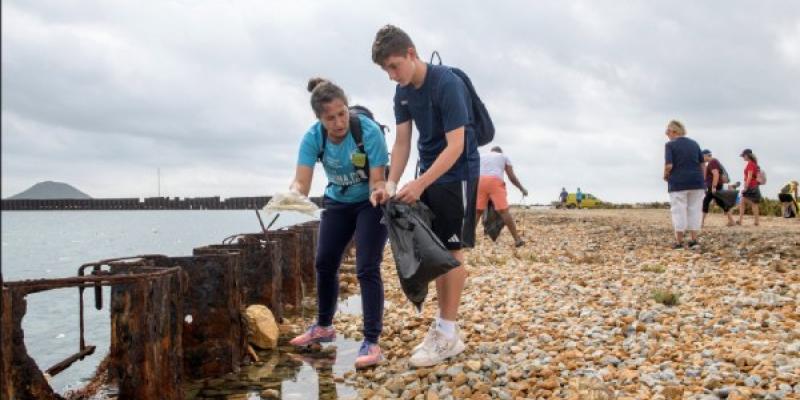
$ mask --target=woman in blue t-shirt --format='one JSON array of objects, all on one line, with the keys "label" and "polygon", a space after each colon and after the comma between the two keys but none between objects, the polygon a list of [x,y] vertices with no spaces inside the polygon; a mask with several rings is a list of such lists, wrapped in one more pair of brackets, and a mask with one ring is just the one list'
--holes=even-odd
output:
[{"label": "woman in blue t-shirt", "polygon": [[[388,154],[383,133],[374,121],[361,115],[351,115],[346,97],[342,89],[333,83],[320,78],[309,80],[308,89],[311,93],[311,106],[318,120],[305,134],[300,146],[295,178],[291,186],[293,192],[308,196],[316,160],[321,160],[329,183],[325,191],[316,259],[318,315],[317,322],[304,333],[289,342],[296,346],[308,346],[314,343],[335,341],[336,333],[333,324],[339,286],[338,272],[345,248],[354,236],[356,247],[356,266],[362,299],[364,340],[355,363],[357,369],[375,365],[383,359],[378,340],[382,330],[384,296],[380,268],[387,237],[387,228],[381,224],[382,212],[376,205],[386,199],[384,171],[388,162]],[[356,118],[361,128],[363,152],[353,138],[351,121]],[[363,171],[368,164],[369,172]]]},{"label": "woman in blue t-shirt", "polygon": [[665,146],[665,157],[664,180],[668,182],[668,190],[670,197],[670,208],[676,241],[672,247],[676,249],[683,247],[684,236],[687,229],[691,237],[688,243],[690,248],[698,245],[697,236],[702,223],[702,203],[704,196],[703,156],[699,145],[692,139],[685,137],[686,131],[682,123],[674,120],[667,125],[666,134],[670,140]]}]

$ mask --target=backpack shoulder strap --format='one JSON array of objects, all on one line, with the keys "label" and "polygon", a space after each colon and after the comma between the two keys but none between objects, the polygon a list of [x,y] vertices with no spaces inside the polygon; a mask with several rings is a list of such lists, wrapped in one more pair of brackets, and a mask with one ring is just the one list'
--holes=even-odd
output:
[{"label": "backpack shoulder strap", "polygon": [[327,140],[327,131],[323,124],[321,122],[320,124],[321,140],[321,144],[320,149],[317,156],[317,161],[321,163],[322,163],[324,154],[324,152]]},{"label": "backpack shoulder strap", "polygon": [[369,180],[369,170],[370,172],[369,159],[365,147],[361,122],[358,115],[351,115],[350,120],[350,130],[359,152],[365,155],[365,163],[363,167],[357,167],[356,169],[362,179]]},{"label": "backpack shoulder strap", "polygon": [[356,144],[361,152],[364,153],[363,134],[361,122],[358,116],[354,114],[350,114],[350,127],[351,133]]}]

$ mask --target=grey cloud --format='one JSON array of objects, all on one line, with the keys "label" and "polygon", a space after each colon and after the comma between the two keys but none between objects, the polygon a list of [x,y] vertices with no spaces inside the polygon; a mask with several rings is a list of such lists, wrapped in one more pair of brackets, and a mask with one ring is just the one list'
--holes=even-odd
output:
[{"label": "grey cloud", "polygon": [[[564,185],[578,186],[614,201],[666,200],[666,190],[660,179],[665,123],[672,118],[682,119],[701,146],[714,148],[724,161],[738,169],[738,150],[752,146],[772,168],[774,186],[800,172],[797,156],[783,143],[800,131],[800,97],[790,83],[800,81],[800,57],[790,49],[800,47],[800,4],[790,1],[760,3],[719,1],[676,4],[672,2],[492,2],[407,2],[401,8],[377,2],[201,2],[7,1],[2,3],[3,197],[13,194],[40,180],[59,178],[95,195],[132,195],[138,190],[152,192],[154,169],[161,166],[174,192],[183,195],[248,195],[283,189],[292,175],[299,138],[313,121],[304,84],[310,76],[322,75],[340,83],[353,101],[369,105],[383,121],[391,125],[393,85],[369,57],[374,32],[385,23],[395,23],[410,32],[424,58],[438,48],[445,62],[467,70],[496,120],[498,144],[508,148],[518,174],[528,185],[536,202],[550,201]],[[320,171],[316,172],[315,191],[325,186]]]}]

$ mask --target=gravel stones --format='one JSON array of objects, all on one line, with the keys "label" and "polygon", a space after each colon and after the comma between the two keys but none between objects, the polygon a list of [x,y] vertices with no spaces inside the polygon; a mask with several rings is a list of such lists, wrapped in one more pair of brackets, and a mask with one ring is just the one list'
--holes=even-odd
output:
[{"label": "gravel stones", "polygon": [[[381,345],[387,361],[373,370],[344,374],[345,383],[354,386],[362,397],[388,397],[424,399],[467,398],[607,398],[632,399],[645,398],[682,399],[791,398],[800,396],[800,239],[800,224],[777,218],[764,218],[760,227],[725,227],[722,218],[711,214],[697,250],[671,250],[671,223],[667,210],[513,210],[527,245],[517,249],[505,234],[495,243],[479,236],[477,247],[466,254],[469,276],[461,301],[459,328],[468,350],[442,364],[427,369],[409,370],[408,359],[412,347],[421,342],[436,313],[436,294],[433,288],[419,315],[402,295],[388,247],[382,267],[387,302]],[[342,317],[336,316],[336,329],[347,337],[359,337],[362,316]],[[677,305],[661,305],[651,298],[657,289],[680,295]],[[345,278],[343,285],[350,292],[358,287]]]}]

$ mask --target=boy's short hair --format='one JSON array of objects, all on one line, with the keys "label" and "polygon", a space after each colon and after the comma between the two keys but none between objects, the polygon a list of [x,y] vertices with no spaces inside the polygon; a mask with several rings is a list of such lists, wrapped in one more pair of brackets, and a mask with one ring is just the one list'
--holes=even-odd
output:
[{"label": "boy's short hair", "polygon": [[381,28],[377,33],[372,46],[372,58],[374,63],[382,66],[386,59],[392,56],[404,56],[409,48],[416,48],[408,34],[401,29],[393,25],[389,24]]}]

